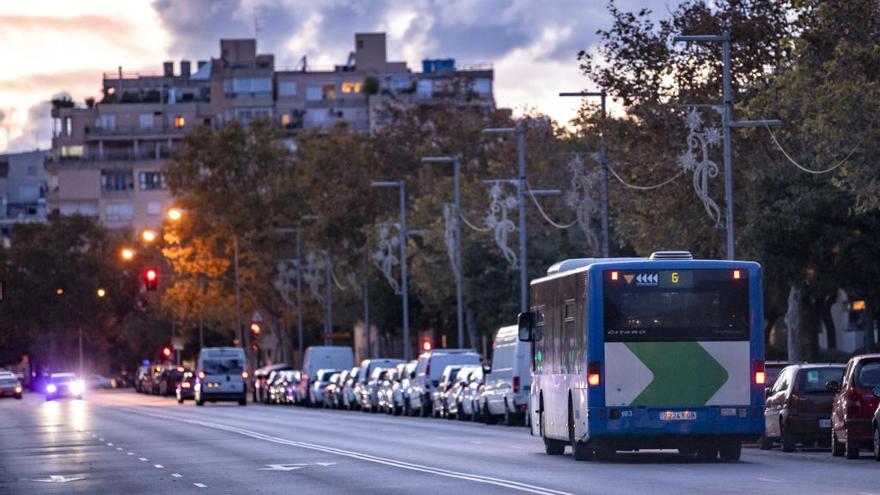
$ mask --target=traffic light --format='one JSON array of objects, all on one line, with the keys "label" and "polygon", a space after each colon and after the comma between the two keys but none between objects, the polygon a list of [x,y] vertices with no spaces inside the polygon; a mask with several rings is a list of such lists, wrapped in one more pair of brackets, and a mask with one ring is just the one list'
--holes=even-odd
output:
[{"label": "traffic light", "polygon": [[254,336],[258,336],[260,335],[262,330],[260,325],[258,322],[255,322],[251,323],[250,328],[251,331]]},{"label": "traffic light", "polygon": [[142,276],[146,290],[149,291],[156,291],[157,289],[159,274],[157,268],[147,268],[143,270]]},{"label": "traffic light", "polygon": [[162,355],[165,359],[169,359],[172,355],[173,351],[171,347],[172,346],[164,346],[162,349]]},{"label": "traffic light", "polygon": [[422,340],[421,347],[422,351],[430,351],[432,348],[432,344],[429,338],[425,338]]}]

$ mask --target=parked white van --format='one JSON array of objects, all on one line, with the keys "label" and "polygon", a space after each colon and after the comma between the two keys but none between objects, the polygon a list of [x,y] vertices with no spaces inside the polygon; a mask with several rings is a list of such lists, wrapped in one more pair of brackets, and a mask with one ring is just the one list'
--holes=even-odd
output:
[{"label": "parked white van", "polygon": [[194,390],[196,406],[203,406],[205,402],[236,401],[242,406],[246,405],[247,390],[245,377],[246,373],[245,367],[246,359],[244,349],[237,347],[219,347],[215,348],[203,348],[199,353],[196,370],[196,380]]},{"label": "parked white van", "polygon": [[518,326],[501,327],[496,334],[490,374],[488,376],[479,400],[481,416],[485,422],[492,423],[501,418],[506,425],[511,426],[525,420],[528,409],[529,394],[531,383],[531,352],[530,343],[518,340]]},{"label": "parked white van", "polygon": [[432,393],[439,383],[440,377],[447,366],[454,365],[481,365],[481,356],[472,349],[439,349],[426,352],[420,355],[416,369],[416,376],[413,382],[412,391],[410,395],[410,410],[414,413],[420,413],[424,418],[432,414]]},{"label": "parked white van", "polygon": [[337,370],[350,369],[354,366],[353,362],[354,360],[352,348],[344,346],[311,346],[306,349],[304,354],[302,372],[307,375],[310,383],[314,381],[316,375],[318,370],[325,369]]}]

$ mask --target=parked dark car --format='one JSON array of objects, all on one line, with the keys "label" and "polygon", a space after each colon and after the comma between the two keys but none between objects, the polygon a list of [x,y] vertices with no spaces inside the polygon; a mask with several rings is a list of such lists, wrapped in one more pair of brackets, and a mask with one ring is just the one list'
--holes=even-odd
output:
[{"label": "parked dark car", "polygon": [[827,445],[831,428],[831,413],[835,394],[828,384],[840,383],[845,367],[837,364],[800,364],[789,366],[783,369],[772,387],[768,388],[766,393],[765,426],[766,433],[761,442],[761,449],[770,449],[774,440],[780,441],[783,452],[792,452],[797,444],[818,443]]},{"label": "parked dark car", "polygon": [[841,384],[829,384],[830,388],[837,391],[832,412],[832,453],[835,457],[844,455],[849,459],[859,458],[860,450],[873,447],[874,437],[872,422],[880,401],[880,389],[880,354],[854,356],[847,364]]},{"label": "parked dark car", "polygon": [[194,387],[196,379],[194,374],[192,371],[186,370],[182,375],[175,388],[176,396],[178,403],[182,403],[186,400],[194,400]]},{"label": "parked dark car", "polygon": [[[880,407],[879,405],[875,412],[872,420],[873,440],[873,456],[876,461],[880,461]],[[880,394],[880,390],[875,387],[875,395]]]},{"label": "parked dark car", "polygon": [[189,371],[182,367],[168,367],[163,369],[158,379],[158,394],[164,396],[175,396],[178,383],[180,382],[185,372]]},{"label": "parked dark car", "polygon": [[20,382],[14,374],[10,373],[0,373],[0,397],[4,397],[8,396],[17,399],[22,399],[23,388]]}]

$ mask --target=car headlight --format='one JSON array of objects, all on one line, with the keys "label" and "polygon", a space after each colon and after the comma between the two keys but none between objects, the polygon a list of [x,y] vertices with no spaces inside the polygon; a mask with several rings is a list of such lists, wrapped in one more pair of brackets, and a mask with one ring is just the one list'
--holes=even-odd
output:
[{"label": "car headlight", "polygon": [[50,394],[55,393],[57,390],[57,388],[55,384],[51,384],[51,383],[46,386],[46,392]]},{"label": "car headlight", "polygon": [[68,386],[69,391],[74,394],[79,394],[83,392],[85,387],[84,383],[81,379],[77,381],[71,382]]}]

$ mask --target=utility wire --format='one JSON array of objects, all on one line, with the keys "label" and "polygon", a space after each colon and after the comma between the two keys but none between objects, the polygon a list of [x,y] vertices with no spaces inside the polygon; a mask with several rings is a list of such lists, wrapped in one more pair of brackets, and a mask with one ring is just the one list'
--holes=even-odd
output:
[{"label": "utility wire", "polygon": [[660,183],[649,186],[641,186],[628,183],[614,170],[610,163],[607,163],[607,168],[616,179],[623,185],[628,188],[636,190],[641,190],[643,191],[656,189],[664,186],[670,183],[682,175],[684,171],[680,171],[668,179]]},{"label": "utility wire", "polygon": [[772,130],[769,126],[765,125],[765,126],[778,150],[783,154],[790,163],[800,170],[806,173],[817,175],[828,173],[834,171],[848,161],[848,160],[861,145],[864,140],[865,136],[857,143],[841,161],[834,165],[825,169],[819,170],[815,170],[807,168],[801,165],[790,156],[780,144]]},{"label": "utility wire", "polygon": [[575,220],[570,223],[566,225],[558,223],[552,220],[546,213],[541,206],[533,192],[531,188],[527,186],[527,190],[535,205],[537,209],[546,221],[556,228],[561,229],[567,229],[573,226],[578,222]]},{"label": "utility wire", "polygon": [[483,228],[479,227],[472,223],[465,217],[463,213],[461,213],[460,216],[464,224],[473,230],[479,232],[487,232],[491,230],[492,229],[487,228]]}]

